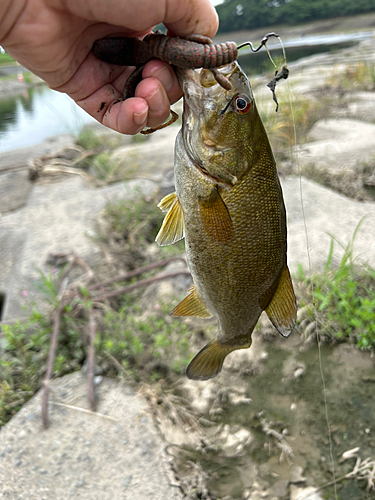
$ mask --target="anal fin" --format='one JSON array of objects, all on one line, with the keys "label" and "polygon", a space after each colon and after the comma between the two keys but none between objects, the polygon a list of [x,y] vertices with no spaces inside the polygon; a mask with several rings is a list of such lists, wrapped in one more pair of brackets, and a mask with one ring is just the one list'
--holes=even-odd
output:
[{"label": "anal fin", "polygon": [[295,326],[297,310],[296,300],[289,270],[286,263],[285,263],[279,279],[278,285],[272,298],[265,310],[272,323],[281,335],[285,337],[289,336]]},{"label": "anal fin", "polygon": [[225,358],[228,354],[237,349],[247,348],[250,347],[251,343],[241,346],[221,344],[215,340],[213,340],[200,351],[198,353],[189,364],[186,371],[187,377],[194,380],[207,380],[218,375],[221,370]]},{"label": "anal fin", "polygon": [[171,193],[162,199],[158,206],[162,211],[167,212],[160,230],[155,240],[160,246],[164,246],[175,243],[184,237],[184,219],[181,205],[176,193]]},{"label": "anal fin", "polygon": [[217,187],[215,187],[208,198],[200,199],[199,202],[199,207],[203,220],[206,234],[212,238],[220,242],[226,243],[231,241],[233,236],[233,230],[232,221],[228,210],[221,196]]},{"label": "anal fin", "polygon": [[194,286],[188,291],[188,294],[173,310],[170,314],[177,317],[194,316],[202,318],[209,318],[213,316],[199,296]]}]

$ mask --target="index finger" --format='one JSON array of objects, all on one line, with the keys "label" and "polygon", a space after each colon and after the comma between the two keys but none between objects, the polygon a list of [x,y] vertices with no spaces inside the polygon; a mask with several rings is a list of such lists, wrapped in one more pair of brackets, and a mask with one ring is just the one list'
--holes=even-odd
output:
[{"label": "index finger", "polygon": [[62,8],[82,18],[125,28],[134,33],[147,33],[152,26],[162,23],[175,34],[181,36],[196,33],[210,37],[214,36],[218,27],[218,17],[215,9],[209,0],[129,0],[125,1],[119,0],[92,0],[88,2],[84,0],[51,0],[56,8]]}]

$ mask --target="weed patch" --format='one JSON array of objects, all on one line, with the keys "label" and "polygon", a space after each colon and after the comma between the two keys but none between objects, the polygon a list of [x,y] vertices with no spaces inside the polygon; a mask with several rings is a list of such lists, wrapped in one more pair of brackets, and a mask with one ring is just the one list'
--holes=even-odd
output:
[{"label": "weed patch", "polygon": [[6,52],[2,53],[0,51],[0,65],[5,64],[15,64],[15,60],[8,54]]},{"label": "weed patch", "polygon": [[[78,281],[69,291],[70,284],[65,271],[69,266],[69,262],[61,271],[47,274],[41,273],[36,286],[43,294],[51,310],[51,314],[43,314],[35,308],[27,321],[2,326],[0,361],[0,426],[8,421],[41,386],[45,377],[52,333],[54,316],[62,301],[61,295],[62,281],[66,281],[63,288],[68,290],[64,303],[59,332],[58,346],[51,376],[59,376],[80,369],[87,355],[89,312],[93,307],[93,300],[103,290],[91,291]],[[119,367],[128,377],[129,381],[150,383],[156,380],[182,373],[191,354],[188,341],[192,328],[182,320],[170,317],[169,313],[173,308],[172,304],[156,303],[151,311],[139,305],[143,290],[139,289],[109,299],[95,312],[97,329],[94,343],[96,350],[96,360],[105,375],[117,375]],[[107,204],[98,236],[106,252],[110,254],[115,264],[112,275],[119,276],[121,268],[129,270],[157,260],[163,254],[170,253],[162,247],[159,254],[154,240],[162,222],[163,214],[156,206],[156,200],[136,192],[131,200],[117,200]],[[107,274],[98,269],[97,277],[108,279],[108,267]],[[149,271],[142,275],[147,278],[153,274]],[[55,267],[62,265],[54,263]]]},{"label": "weed patch", "polygon": [[158,247],[154,242],[165,215],[156,206],[159,201],[160,196],[145,197],[140,191],[135,191],[131,199],[126,200],[120,199],[109,202],[106,206],[103,218],[96,226],[96,240],[104,246],[105,251],[109,251],[111,255],[116,257],[118,267],[122,263],[126,269],[132,269],[148,263],[159,258],[165,258],[185,252],[183,240],[167,247]]},{"label": "weed patch", "polygon": [[[375,302],[375,270],[367,266],[359,266],[355,261],[353,255],[354,240],[361,223],[357,227],[350,242],[345,246],[340,243],[332,237],[329,254],[324,273],[307,278],[300,267],[299,272],[302,283],[302,290],[301,305],[307,305],[309,313],[307,318],[301,324],[302,328],[309,332],[309,327],[315,321],[321,335],[333,342],[342,341],[349,341],[362,349],[375,349],[375,324],[374,320]],[[339,243],[343,247],[344,251],[342,258],[338,266],[332,266],[332,258],[335,243]]]},{"label": "weed patch", "polygon": [[340,88],[346,91],[359,90],[364,90],[371,91],[375,89],[375,66],[368,62],[362,61],[355,64],[347,64],[343,71],[333,71],[331,76],[327,80],[327,85]]},{"label": "weed patch", "polygon": [[278,93],[279,110],[276,114],[273,108],[267,111],[260,110],[260,114],[276,156],[287,157],[291,158],[293,155],[293,148],[296,144],[301,144],[307,141],[309,132],[312,126],[319,120],[330,116],[330,108],[327,104],[326,99],[313,100],[297,94],[293,90],[290,98],[286,91]]},{"label": "weed patch", "polygon": [[123,136],[114,132],[110,133],[102,131],[88,127],[83,127],[80,131],[76,140],[77,144],[84,148],[84,149],[97,151],[98,152],[106,150],[107,151],[120,146],[123,142]]}]

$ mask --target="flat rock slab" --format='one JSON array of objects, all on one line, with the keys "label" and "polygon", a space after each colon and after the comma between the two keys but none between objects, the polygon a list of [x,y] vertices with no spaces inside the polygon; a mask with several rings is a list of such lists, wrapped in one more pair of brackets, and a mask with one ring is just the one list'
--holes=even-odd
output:
[{"label": "flat rock slab", "polygon": [[14,151],[8,151],[0,153],[0,172],[7,171],[28,166],[29,159],[38,158],[43,155],[48,154],[54,155],[58,151],[75,143],[75,137],[69,134],[62,134],[47,139],[43,142],[39,144],[25,148],[21,148]]},{"label": "flat rock slab", "polygon": [[[365,262],[375,268],[375,241],[374,237],[375,219],[375,203],[367,203],[357,202],[304,178],[292,177],[281,180],[282,184],[287,214],[288,240],[288,260],[291,270],[296,272],[298,263],[302,264],[303,270],[308,271],[311,267],[312,271],[322,270],[327,260],[332,235],[345,245],[349,243],[357,226],[363,217],[365,218],[356,236],[354,247],[354,254],[358,262]],[[344,253],[339,244],[335,244],[333,264],[338,263]],[[303,203],[304,215],[302,209],[301,190]]]},{"label": "flat rock slab", "polygon": [[146,500],[175,500],[182,498],[178,488],[170,486],[167,474],[168,466],[163,457],[163,443],[154,426],[146,404],[131,388],[123,386],[114,380],[104,379],[97,388],[98,398],[98,414],[82,412],[55,405],[52,400],[87,409],[87,381],[80,371],[55,380],[50,384],[53,391],[50,400],[50,427],[46,430],[42,429],[40,413],[41,393],[34,396],[0,432],[0,498],[15,500],[63,500],[71,498],[86,500]]},{"label": "flat rock slab", "polygon": [[174,145],[176,137],[180,129],[178,126],[172,126],[159,131],[155,134],[151,135],[146,142],[135,145],[126,146],[115,149],[111,155],[112,160],[116,162],[117,165],[122,166],[129,170],[136,178],[139,174],[144,175],[148,175],[161,183],[164,177],[163,173],[167,170],[173,168],[174,164]]},{"label": "flat rock slab", "polygon": [[375,125],[354,120],[342,119],[332,119],[328,120],[321,120],[314,125],[309,134],[310,142],[299,147],[299,160],[302,166],[311,164],[327,172],[336,172],[350,170],[355,172],[357,167],[366,161],[373,161],[374,151]]},{"label": "flat rock slab", "polygon": [[33,185],[29,178],[28,170],[25,169],[21,170],[17,170],[8,172],[1,174],[0,172],[0,215],[17,209],[26,204]]},{"label": "flat rock slab", "polygon": [[23,304],[34,301],[38,307],[43,307],[45,299],[35,286],[35,282],[40,279],[39,270],[50,273],[50,267],[45,264],[50,253],[68,252],[74,250],[83,258],[89,258],[92,262],[100,253],[94,242],[89,236],[93,234],[94,222],[100,212],[108,201],[117,198],[131,197],[135,189],[139,189],[146,195],[150,195],[156,187],[155,183],[149,180],[136,180],[95,189],[78,177],[74,176],[60,182],[42,183],[36,184],[30,194],[26,205],[15,212],[9,213],[0,218],[0,253],[1,257],[0,276],[0,292],[5,294],[5,306],[2,321],[9,321],[24,316]]}]

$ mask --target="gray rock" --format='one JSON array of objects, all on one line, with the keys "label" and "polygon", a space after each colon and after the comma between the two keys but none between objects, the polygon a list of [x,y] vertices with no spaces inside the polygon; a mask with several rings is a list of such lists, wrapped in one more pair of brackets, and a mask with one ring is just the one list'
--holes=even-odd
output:
[{"label": "gray rock", "polygon": [[[162,451],[164,445],[150,418],[141,421],[148,410],[145,401],[139,396],[130,394],[116,381],[105,378],[98,388],[98,414],[85,414],[77,410],[62,408],[53,404],[51,400],[60,401],[62,393],[67,393],[69,401],[76,397],[74,406],[87,408],[87,381],[80,371],[51,382],[52,387],[49,410],[50,429],[42,430],[40,420],[27,421],[26,414],[40,412],[40,393],[35,396],[21,410],[0,432],[0,442],[5,449],[9,446],[17,453],[24,449],[22,462],[17,465],[11,460],[0,456],[0,475],[1,493],[8,492],[8,497],[32,500],[38,500],[43,497],[61,500],[67,498],[67,487],[72,489],[73,496],[83,500],[124,499],[124,489],[136,500],[151,498],[155,500],[176,500],[181,497],[178,489],[170,486],[166,473],[168,466],[163,460]],[[14,439],[19,435],[21,419],[23,428],[30,431],[21,443]],[[34,466],[29,473],[25,462]],[[122,441],[126,439],[128,443],[125,449]],[[104,418],[104,414],[116,421]],[[147,453],[142,453],[143,448],[147,448]]]},{"label": "gray rock", "polygon": [[317,490],[316,488],[312,487],[301,488],[291,484],[290,489],[290,500],[322,500],[322,496],[321,495]]},{"label": "gray rock", "polygon": [[276,482],[270,489],[269,492],[269,496],[272,500],[272,498],[277,498],[277,499],[286,497],[288,488],[289,481],[287,480],[282,479],[277,481]]},{"label": "gray rock", "polygon": [[7,171],[18,168],[28,168],[28,163],[30,159],[39,157],[46,154],[54,154],[58,151],[75,143],[75,138],[69,134],[63,134],[46,139],[44,142],[30,147],[0,153],[0,172]]},{"label": "gray rock", "polygon": [[87,236],[87,232],[92,228],[94,221],[109,199],[131,196],[132,191],[138,187],[148,196],[156,187],[154,182],[147,180],[132,181],[95,189],[88,185],[79,177],[70,177],[58,183],[36,184],[31,192],[26,206],[15,212],[4,215],[0,220],[0,254],[2,258],[2,264],[0,268],[0,293],[5,294],[5,306],[2,320],[7,321],[24,316],[23,305],[34,301],[40,309],[45,307],[45,299],[35,286],[35,282],[40,278],[39,271],[50,272],[50,267],[45,264],[49,254],[74,250],[83,258],[88,258],[92,261],[99,256],[99,250]]},{"label": "gray rock", "polygon": [[363,92],[350,92],[350,100],[348,106],[348,112],[351,117],[372,123],[374,119],[375,113],[375,93],[373,92],[361,91]]},{"label": "gray rock", "polygon": [[0,216],[10,211],[16,210],[26,204],[31,190],[33,186],[32,182],[29,180],[28,171],[26,169],[18,171],[12,171],[0,174]]},{"label": "gray rock", "polygon": [[309,135],[311,142],[299,147],[299,159],[302,169],[312,164],[317,168],[329,172],[336,173],[340,171],[348,170],[355,171],[362,162],[373,160],[374,149],[375,125],[354,120],[344,119],[330,119],[328,120],[321,120],[316,123],[311,130]]},{"label": "gray rock", "polygon": [[127,146],[115,149],[111,155],[112,160],[117,164],[119,168],[124,168],[134,175],[134,178],[147,175],[161,183],[169,176],[174,164],[174,145],[175,139],[180,127],[171,126],[151,136],[146,142],[135,145]]},{"label": "gray rock", "polygon": [[[300,263],[305,271],[309,272],[310,266],[312,271],[322,270],[327,260],[332,235],[346,246],[351,239],[355,229],[362,218],[366,216],[357,234],[354,246],[354,256],[358,257],[358,262],[365,262],[375,268],[375,241],[373,237],[373,229],[375,225],[375,204],[357,202],[306,179],[301,179],[304,212],[306,224],[308,241],[307,243],[301,201],[300,180],[296,176],[282,180],[282,184],[287,214],[288,238],[288,263],[293,272],[297,272],[297,264]],[[334,263],[341,259],[344,250],[335,243],[334,254]]]}]

